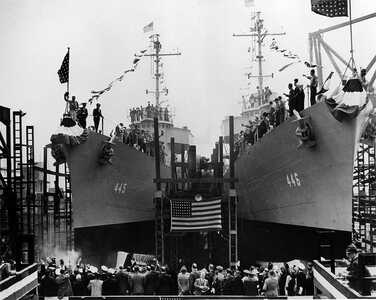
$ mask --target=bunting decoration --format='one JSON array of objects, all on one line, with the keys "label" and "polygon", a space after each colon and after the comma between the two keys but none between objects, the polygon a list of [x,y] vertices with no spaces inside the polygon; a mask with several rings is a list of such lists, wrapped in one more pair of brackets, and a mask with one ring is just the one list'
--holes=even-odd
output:
[{"label": "bunting decoration", "polygon": [[280,72],[281,72],[287,68],[297,63],[302,62],[300,61],[295,61],[297,62],[293,62],[289,63],[278,70]]},{"label": "bunting decoration", "polygon": [[270,46],[270,50],[271,50],[277,53],[280,53],[285,57],[289,59],[299,59],[299,56],[291,51],[289,51],[286,49],[284,49],[280,46],[275,38],[273,38],[271,43]]},{"label": "bunting decoration", "polygon": [[[273,52],[279,53],[284,57],[289,59],[293,61],[283,66],[279,69],[279,72],[281,72],[293,65],[302,62],[298,55],[291,51],[280,46],[276,39],[274,37],[270,45],[270,50],[275,51]],[[309,63],[308,61],[304,61],[304,65],[308,68],[315,68],[318,66],[317,65]]]},{"label": "bunting decoration", "polygon": [[147,51],[147,49],[140,51],[134,55],[135,59],[134,57],[132,64],[132,67],[124,71],[116,78],[107,85],[107,87],[101,90],[92,90],[91,92],[91,96],[88,101],[89,105],[93,103],[93,101],[97,101],[103,94],[111,90],[113,86],[114,83],[123,81],[124,77],[127,73],[133,72],[137,69],[138,64]]}]

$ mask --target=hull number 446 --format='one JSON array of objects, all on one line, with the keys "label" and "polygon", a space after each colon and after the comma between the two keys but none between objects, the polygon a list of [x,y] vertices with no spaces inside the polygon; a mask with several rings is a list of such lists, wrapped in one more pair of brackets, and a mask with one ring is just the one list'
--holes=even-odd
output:
[{"label": "hull number 446", "polygon": [[295,171],[294,173],[288,174],[287,173],[286,178],[287,184],[288,184],[290,188],[300,187],[301,185],[301,181],[298,174]]}]

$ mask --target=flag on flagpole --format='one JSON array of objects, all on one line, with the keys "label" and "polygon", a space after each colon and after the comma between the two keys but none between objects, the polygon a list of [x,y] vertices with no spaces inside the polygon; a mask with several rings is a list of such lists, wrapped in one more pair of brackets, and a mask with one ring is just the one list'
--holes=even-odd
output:
[{"label": "flag on flagpole", "polygon": [[348,16],[348,5],[347,0],[311,0],[311,10],[317,14],[323,15],[329,17],[335,17]]},{"label": "flag on flagpole", "polygon": [[152,31],[153,31],[153,22],[152,22],[147,25],[143,27],[143,32],[146,33]]},{"label": "flag on flagpole", "polygon": [[245,6],[248,7],[254,7],[254,0],[245,0]]},{"label": "flag on flagpole", "polygon": [[69,81],[69,49],[68,51],[64,58],[61,66],[57,73],[59,77],[60,83],[65,83]]},{"label": "flag on flagpole", "polygon": [[221,201],[220,197],[215,199],[205,199],[198,201],[187,199],[171,199],[171,231],[199,231],[220,230],[222,229],[221,218]]}]

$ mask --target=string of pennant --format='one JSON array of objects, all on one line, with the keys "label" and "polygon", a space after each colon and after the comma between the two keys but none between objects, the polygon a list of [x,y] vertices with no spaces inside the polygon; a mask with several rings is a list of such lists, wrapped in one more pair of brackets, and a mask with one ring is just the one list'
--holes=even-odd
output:
[{"label": "string of pennant", "polygon": [[132,63],[132,67],[123,71],[120,75],[109,83],[106,88],[105,88],[101,90],[92,90],[91,92],[91,96],[88,101],[90,105],[91,103],[92,105],[93,101],[97,101],[102,95],[110,91],[115,83],[118,82],[122,82],[126,74],[135,71],[140,61],[145,55],[147,49],[140,51],[134,55],[134,58]]},{"label": "string of pennant", "polygon": [[[270,46],[270,50],[274,51],[274,52],[282,54],[284,58],[285,57],[289,59],[294,60],[293,61],[281,67],[278,71],[281,72],[293,65],[297,64],[302,62],[298,55],[288,50],[281,47],[275,38],[273,38],[271,43]],[[304,61],[304,65],[308,68],[314,68],[318,66],[313,64],[308,63],[310,62]]]}]

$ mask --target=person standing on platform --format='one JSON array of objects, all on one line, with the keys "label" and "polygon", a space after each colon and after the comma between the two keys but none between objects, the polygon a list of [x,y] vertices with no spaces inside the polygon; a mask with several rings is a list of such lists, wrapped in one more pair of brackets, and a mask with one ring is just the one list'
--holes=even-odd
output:
[{"label": "person standing on platform", "polygon": [[96,273],[94,279],[90,280],[88,286],[88,288],[90,292],[90,296],[101,297],[102,295],[102,291],[103,281],[99,279],[99,274]]},{"label": "person standing on platform", "polygon": [[258,294],[258,285],[257,270],[255,269],[250,270],[252,271],[246,270],[244,270],[244,274],[247,275],[242,279],[244,288],[244,295],[249,296],[257,296]]},{"label": "person standing on platform", "polygon": [[316,99],[318,82],[318,78],[315,74],[315,70],[313,68],[310,72],[310,76],[302,75],[311,81],[310,82],[309,86],[310,88],[310,104],[312,107],[315,103],[316,105]]},{"label": "person standing on platform", "polygon": [[285,120],[286,115],[285,102],[283,101],[281,96],[278,97],[279,109],[279,115],[280,121],[279,119],[279,124],[282,124]]},{"label": "person standing on platform", "polygon": [[283,265],[280,269],[280,274],[278,279],[279,287],[279,295],[281,296],[285,296],[285,288],[287,276],[288,274],[286,269]]},{"label": "person standing on platform", "polygon": [[293,267],[288,275],[287,275],[285,287],[285,295],[290,296],[295,296],[296,294],[297,289],[296,276],[296,271]]},{"label": "person standing on platform", "polygon": [[119,266],[119,270],[116,275],[117,276],[117,280],[119,285],[119,289],[120,295],[128,295],[130,290],[129,282],[130,280],[130,276],[123,266]]},{"label": "person standing on platform", "polygon": [[274,270],[270,270],[268,273],[268,278],[266,278],[263,287],[264,295],[267,297],[278,297],[278,287],[279,289],[277,277]]},{"label": "person standing on platform", "polygon": [[206,270],[202,270],[199,278],[196,279],[194,283],[194,295],[204,295],[208,294],[210,290],[209,287],[208,281],[206,278],[205,280]]},{"label": "person standing on platform", "polygon": [[77,113],[77,119],[80,127],[84,129],[86,129],[87,123],[86,125],[86,120],[88,116],[88,111],[86,107],[86,103],[82,103],[80,108],[79,109]]},{"label": "person standing on platform", "polygon": [[96,133],[97,131],[98,133],[98,129],[101,117],[103,120],[103,116],[100,108],[101,106],[99,102],[98,104],[97,102],[96,107],[93,111],[93,119]]},{"label": "person standing on platform", "polygon": [[243,282],[241,277],[241,273],[239,270],[235,270],[237,271],[234,271],[234,277],[231,283],[231,294],[234,295],[244,295],[244,287]]},{"label": "person standing on platform", "polygon": [[159,275],[159,280],[158,295],[170,295],[171,293],[172,283],[172,279],[171,275],[167,273],[167,271],[166,267],[161,267],[161,272]]},{"label": "person standing on platform", "polygon": [[143,274],[139,272],[139,267],[137,266],[134,267],[134,272],[131,277],[130,283],[131,289],[131,294],[134,295],[140,295],[144,294],[144,276]]},{"label": "person standing on platform", "polygon": [[187,268],[183,265],[180,270],[180,272],[178,275],[177,281],[178,285],[178,294],[179,296],[184,295],[189,295],[190,291],[189,280],[189,275],[191,275],[187,272]]},{"label": "person standing on platform", "polygon": [[190,285],[190,291],[193,295],[194,289],[194,283],[197,278],[200,278],[200,272],[198,270],[197,264],[195,263],[193,263],[191,268],[191,272],[189,277]]},{"label": "person standing on platform", "polygon": [[314,287],[313,266],[311,262],[308,262],[306,276],[304,284],[304,292],[303,290],[304,295],[313,295],[314,293]]},{"label": "person standing on platform", "polygon": [[148,271],[145,275],[144,285],[145,295],[156,295],[156,293],[159,287],[159,273],[154,269],[156,269],[155,265],[151,265],[150,267],[150,271]]},{"label": "person standing on platform", "polygon": [[58,299],[61,299],[66,298],[70,296],[73,296],[73,293],[71,283],[69,277],[69,273],[62,269],[60,269],[60,276],[59,274],[56,278],[57,290],[57,295]]},{"label": "person standing on platform", "polygon": [[300,112],[303,110],[304,110],[304,100],[305,96],[303,88],[298,82],[298,79],[294,79],[294,85],[295,87],[294,92],[296,103],[296,109],[299,113]]}]

